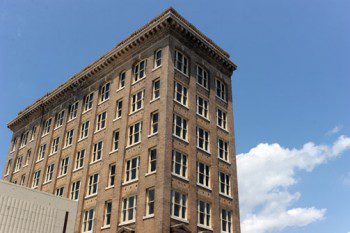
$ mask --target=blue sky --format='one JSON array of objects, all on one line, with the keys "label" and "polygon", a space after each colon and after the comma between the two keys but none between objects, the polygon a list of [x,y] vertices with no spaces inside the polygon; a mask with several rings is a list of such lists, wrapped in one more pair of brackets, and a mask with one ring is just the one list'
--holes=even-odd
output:
[{"label": "blue sky", "polygon": [[[264,176],[264,167],[255,162],[264,160],[275,162],[274,176],[283,177],[292,182],[287,184],[283,181],[275,186],[264,187],[267,198],[260,203],[248,198],[241,203],[246,211],[242,217],[245,222],[246,232],[290,232],[345,233],[350,232],[350,165],[350,151],[348,145],[350,133],[350,79],[348,70],[350,61],[350,2],[346,0],[295,0],[287,1],[277,0],[187,1],[77,1],[73,5],[70,1],[15,1],[1,0],[0,5],[0,84],[0,169],[3,168],[12,132],[6,128],[6,123],[15,117],[17,112],[60,84],[114,46],[124,38],[171,5],[220,46],[229,52],[238,69],[233,76],[233,86],[237,153],[239,157],[238,162],[242,186],[253,184],[256,178],[253,164],[258,164]],[[283,217],[285,213],[298,215],[300,219],[289,217],[279,225],[271,224],[270,228],[261,228],[252,220],[254,216],[267,222],[269,218]],[[274,194],[293,199],[286,203],[278,202]],[[303,144],[313,141],[314,147],[303,150]],[[268,208],[273,200],[280,208]],[[309,214],[310,220],[305,222],[304,214]],[[242,187],[241,195],[248,196]],[[281,174],[288,170],[291,174]],[[299,159],[304,157],[306,162]]]}]

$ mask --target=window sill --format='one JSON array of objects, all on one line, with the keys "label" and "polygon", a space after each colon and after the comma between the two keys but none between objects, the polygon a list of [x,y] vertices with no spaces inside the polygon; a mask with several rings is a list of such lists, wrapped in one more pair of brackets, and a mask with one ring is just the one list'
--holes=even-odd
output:
[{"label": "window sill", "polygon": [[199,84],[201,83],[196,82],[196,84],[207,91],[209,91],[209,88],[204,86],[205,85]]},{"label": "window sill", "polygon": [[71,144],[66,146],[65,146],[61,149],[64,150],[62,149],[67,149],[73,145]]},{"label": "window sill", "polygon": [[[143,76],[145,77],[141,77],[143,78],[136,80],[138,81],[133,81],[131,85],[133,86],[134,85],[140,82],[146,78],[146,75]],[[134,77],[133,76],[133,78],[134,78]]]},{"label": "window sill", "polygon": [[231,165],[231,162],[223,159],[219,157],[218,156],[218,160],[229,165]]},{"label": "window sill", "polygon": [[11,152],[10,150],[10,154],[15,152],[15,150],[12,150]]},{"label": "window sill", "polygon": [[19,172],[20,170],[21,169],[15,171],[11,174],[15,174]]},{"label": "window sill", "polygon": [[116,92],[118,92],[124,89],[126,87],[124,86],[122,87],[117,89]]},{"label": "window sill", "polygon": [[175,216],[171,216],[172,219],[180,221],[188,224],[190,222],[186,219],[183,219]]},{"label": "window sill", "polygon": [[26,164],[22,167],[24,168],[28,166],[28,164]]},{"label": "window sill", "polygon": [[81,113],[84,114],[85,114],[92,110],[92,108],[85,110]]},{"label": "window sill", "polygon": [[201,148],[198,146],[196,146],[197,149],[209,155],[211,155],[210,151],[204,150],[206,149]]},{"label": "window sill", "polygon": [[114,187],[114,185],[110,186],[109,186],[104,189],[106,190],[113,189]]},{"label": "window sill", "polygon": [[87,196],[86,195],[84,199],[87,200],[85,199],[89,199],[97,196],[97,193],[94,194],[92,194]]},{"label": "window sill", "polygon": [[141,111],[141,109],[142,111],[144,107],[141,107],[141,108],[133,112],[130,112],[129,115],[130,116],[135,114]]},{"label": "window sill", "polygon": [[96,130],[95,129],[94,134],[96,134],[106,129],[106,127],[102,128],[98,130]]},{"label": "window sill", "polygon": [[43,182],[43,186],[44,185],[48,184],[52,182],[52,180],[48,181]]},{"label": "window sill", "polygon": [[49,157],[50,157],[58,153],[56,152],[58,151],[51,153],[50,152]]},{"label": "window sill", "polygon": [[79,168],[73,170],[73,172],[76,172],[83,169],[83,166]]},{"label": "window sill", "polygon": [[155,174],[156,174],[156,171],[154,171],[152,172],[147,173],[146,172],[145,177]]},{"label": "window sill", "polygon": [[229,195],[219,192],[219,195],[229,199],[233,200],[233,197]]},{"label": "window sill", "polygon": [[182,107],[183,107],[188,110],[190,110],[188,106],[183,104],[175,99],[173,99],[175,103],[176,103]]},{"label": "window sill", "polygon": [[81,138],[77,141],[80,142],[88,138],[88,136]]},{"label": "window sill", "polygon": [[98,106],[101,105],[109,100],[109,96],[108,98],[102,101],[99,101]]},{"label": "window sill", "polygon": [[230,132],[226,129],[218,125],[217,126],[217,127],[226,133],[228,133]]},{"label": "window sill", "polygon": [[197,187],[198,186],[209,191],[211,191],[213,190],[209,187],[199,183],[197,183]]},{"label": "window sill", "polygon": [[110,229],[110,225],[105,225],[107,226],[103,226],[102,225],[101,230]]},{"label": "window sill", "polygon": [[175,67],[175,70],[181,74],[187,77],[188,79],[189,77],[189,75],[180,70]]},{"label": "window sill", "polygon": [[132,221],[122,222],[119,224],[118,225],[118,226],[122,226],[131,224],[135,223],[135,220],[130,220]]},{"label": "window sill", "polygon": [[19,150],[20,150],[26,147],[26,145],[24,145],[20,147]]},{"label": "window sill", "polygon": [[163,66],[161,65],[158,66],[153,68],[152,71],[152,72],[157,70],[161,68]]},{"label": "window sill", "polygon": [[181,176],[172,172],[172,174],[171,172],[172,176],[174,176],[176,178],[180,179],[184,181],[189,182],[189,179],[186,177]]},{"label": "window sill", "polygon": [[198,113],[195,114],[200,117],[202,119],[210,123],[210,119],[203,116]]},{"label": "window sill", "polygon": [[120,117],[113,119],[113,123],[114,122],[118,120],[122,118]]},{"label": "window sill", "polygon": [[129,149],[141,143],[141,141],[138,142],[127,146],[126,145],[125,149]]},{"label": "window sill", "polygon": [[227,103],[227,100],[224,99],[219,96],[216,95],[217,98],[225,103]]},{"label": "window sill", "polygon": [[180,140],[188,144],[189,144],[189,141],[178,136],[174,134],[173,135],[175,138]]},{"label": "window sill", "polygon": [[212,227],[199,224],[197,224],[197,227],[212,231],[213,231],[213,228]]},{"label": "window sill", "polygon": [[61,128],[63,126],[61,125],[59,126],[54,128],[54,130],[57,130]]},{"label": "window sill", "polygon": [[68,173],[60,175],[56,178],[59,179],[65,177],[67,174]]},{"label": "window sill", "polygon": [[148,138],[150,138],[154,136],[158,135],[158,132],[148,135]]},{"label": "window sill", "polygon": [[130,185],[130,184],[138,182],[138,179],[134,179],[136,180],[133,180],[125,182],[122,183],[122,186]]},{"label": "window sill", "polygon": [[153,99],[149,102],[152,103],[160,99],[160,97],[158,97]]},{"label": "window sill", "polygon": [[71,122],[77,118],[75,117],[70,119],[66,122],[68,123]]},{"label": "window sill", "polygon": [[113,154],[118,152],[118,148],[117,150],[112,150],[114,151],[109,152],[109,155]]},{"label": "window sill", "polygon": [[41,159],[36,161],[35,163],[38,163],[44,160],[44,158]]},{"label": "window sill", "polygon": [[151,215],[143,216],[143,220],[150,219],[150,218],[154,218],[154,214]]},{"label": "window sill", "polygon": [[46,133],[42,135],[41,138],[43,138],[49,134],[50,133]]},{"label": "window sill", "polygon": [[97,163],[101,161],[102,159],[101,157],[100,159],[90,162],[89,165],[92,165]]}]

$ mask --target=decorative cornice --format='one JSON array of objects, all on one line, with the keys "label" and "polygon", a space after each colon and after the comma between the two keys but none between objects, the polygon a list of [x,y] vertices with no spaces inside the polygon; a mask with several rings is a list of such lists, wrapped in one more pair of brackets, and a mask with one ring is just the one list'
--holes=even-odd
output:
[{"label": "decorative cornice", "polygon": [[129,52],[129,51],[142,43],[163,29],[169,26],[190,38],[193,42],[197,43],[199,47],[209,54],[210,57],[214,59],[231,73],[238,67],[229,59],[229,54],[218,46],[185,19],[176,11],[171,7],[139,29],[134,32],[128,37],[117,45],[112,49],[66,81],[51,92],[46,94],[38,100],[23,110],[18,113],[17,117],[7,124],[8,128],[13,129],[15,125],[29,118],[29,116],[38,111],[42,111],[47,106],[53,103],[77,88],[83,83],[108,66],[118,58]]}]

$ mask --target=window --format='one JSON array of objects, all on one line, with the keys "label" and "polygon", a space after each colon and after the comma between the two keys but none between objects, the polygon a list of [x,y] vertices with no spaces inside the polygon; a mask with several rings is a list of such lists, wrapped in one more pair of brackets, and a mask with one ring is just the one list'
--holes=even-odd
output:
[{"label": "window", "polygon": [[155,194],[155,190],[154,188],[150,188],[146,190],[146,216],[150,216],[154,215],[154,210]]},{"label": "window", "polygon": [[50,118],[51,119],[47,119],[44,123],[43,132],[42,136],[47,135],[49,133],[51,126],[52,119]]},{"label": "window", "polygon": [[93,92],[91,93],[86,96],[85,95],[84,108],[84,112],[85,112],[91,109],[93,105],[93,98],[94,94]]},{"label": "window", "polygon": [[55,164],[50,164],[52,165],[47,166],[46,170],[45,183],[50,182],[52,180],[53,170],[55,168]]},{"label": "window", "polygon": [[208,113],[209,111],[209,107],[208,100],[205,99],[199,96],[197,96],[197,114],[207,119],[209,119],[209,115]]},{"label": "window", "polygon": [[64,147],[68,147],[68,146],[72,145],[74,133],[74,129],[72,129],[66,132],[65,141]]},{"label": "window", "polygon": [[219,172],[219,176],[220,190],[219,189],[220,194],[222,194],[226,196],[231,196],[230,178],[230,177],[231,176],[222,172]]},{"label": "window", "polygon": [[109,99],[110,85],[110,83],[107,83],[101,87],[100,90],[100,103],[105,101]]},{"label": "window", "polygon": [[123,103],[122,99],[121,99],[117,101],[116,106],[116,112],[115,119],[118,119],[122,117],[122,109]]},{"label": "window", "polygon": [[122,223],[126,223],[135,221],[136,213],[136,207],[137,197],[135,196],[131,196],[123,199],[122,212],[122,217],[121,221]]},{"label": "window", "polygon": [[160,96],[160,81],[158,78],[156,81],[155,79],[152,83],[152,100],[155,100],[159,98]]},{"label": "window", "polygon": [[109,173],[108,182],[108,186],[106,187],[114,187],[115,181],[116,170],[116,166],[115,164],[111,164],[109,167]]},{"label": "window", "polygon": [[62,158],[61,160],[60,169],[59,176],[63,176],[67,174],[68,170],[69,157],[65,157],[67,158]]},{"label": "window", "polygon": [[56,114],[55,124],[55,128],[57,128],[63,125],[64,115],[64,110]]},{"label": "window", "polygon": [[197,147],[207,152],[210,152],[209,139],[209,132],[201,128],[197,127]]},{"label": "window", "polygon": [[142,125],[142,122],[138,122],[133,125],[129,127],[129,138],[128,145],[130,146],[135,144],[141,142]]},{"label": "window", "polygon": [[199,200],[197,204],[198,205],[197,209],[198,217],[198,225],[201,226],[207,227],[211,227],[211,205],[208,203]]},{"label": "window", "polygon": [[153,148],[149,150],[148,167],[148,173],[151,173],[156,172],[156,165],[157,153],[157,149],[155,148]]},{"label": "window", "polygon": [[26,146],[29,133],[29,131],[26,132],[21,135],[20,144],[20,148],[24,147],[25,146]]},{"label": "window", "polygon": [[221,139],[218,139],[218,154],[219,158],[227,162],[229,162],[229,149],[228,144],[229,146],[228,142]]},{"label": "window", "polygon": [[151,128],[150,126],[151,130],[150,135],[152,135],[158,133],[158,126],[159,116],[158,112],[154,112],[152,113],[151,114]]},{"label": "window", "polygon": [[123,73],[122,71],[119,75],[119,78],[118,89],[121,89],[125,87],[125,82],[126,74],[124,70]]},{"label": "window", "polygon": [[210,188],[210,167],[207,165],[203,163],[199,162],[197,162],[197,184],[198,184],[207,188]]},{"label": "window", "polygon": [[174,100],[179,103],[185,106],[187,106],[188,92],[187,87],[186,87],[179,83],[175,81],[174,82]]},{"label": "window", "polygon": [[20,170],[22,166],[22,156],[18,156],[20,157],[17,157],[15,167],[14,172],[16,172]]},{"label": "window", "polygon": [[134,66],[134,76],[133,83],[134,83],[141,80],[146,77],[145,71],[146,67],[146,60],[143,60],[141,61]]},{"label": "window", "polygon": [[144,90],[138,92],[137,93],[132,95],[131,100],[131,112],[129,113],[133,113],[143,108],[144,104]]},{"label": "window", "polygon": [[97,194],[98,188],[99,175],[98,174],[94,174],[89,177],[88,189],[87,196],[91,196],[92,195]]},{"label": "window", "polygon": [[216,79],[216,96],[220,98],[225,101],[227,101],[226,84],[218,79]]},{"label": "window", "polygon": [[172,173],[175,175],[180,176],[184,178],[187,178],[187,155],[184,154],[178,151],[173,151],[172,156]]},{"label": "window", "polygon": [[125,168],[125,176],[124,178],[125,182],[130,182],[134,181],[138,179],[139,167],[139,157],[135,157],[126,161]]},{"label": "window", "polygon": [[208,77],[208,72],[200,66],[197,65],[197,83],[207,89],[208,89],[209,85],[208,86],[209,82]]},{"label": "window", "polygon": [[40,171],[35,171],[34,173],[32,185],[32,188],[34,188],[38,187],[40,178],[40,175],[41,171],[39,170]]},{"label": "window", "polygon": [[76,157],[74,170],[76,170],[82,168],[84,164],[85,153],[85,149],[82,150],[81,150],[77,153]]},{"label": "window", "polygon": [[80,139],[83,139],[87,137],[88,136],[89,122],[90,121],[87,121],[83,123],[82,124],[81,126]]},{"label": "window", "polygon": [[12,142],[12,146],[11,151],[12,152],[16,150],[17,138],[14,138]]},{"label": "window", "polygon": [[225,112],[218,108],[217,111],[217,125],[221,128],[227,130],[227,117],[226,112]]},{"label": "window", "polygon": [[26,176],[24,175],[22,175],[20,181],[20,185],[24,185],[25,184],[25,180]]},{"label": "window", "polygon": [[9,159],[8,162],[5,175],[9,175],[11,169],[12,159]]},{"label": "window", "polygon": [[32,127],[30,138],[30,141],[34,140],[37,127],[35,126]]},{"label": "window", "polygon": [[91,209],[86,211],[85,210],[84,215],[82,227],[82,232],[84,233],[91,232],[93,231],[94,219],[95,212],[94,209]]},{"label": "window", "polygon": [[50,155],[51,155],[57,152],[58,151],[58,147],[60,139],[59,137],[55,138],[54,138],[51,145]]},{"label": "window", "polygon": [[181,193],[176,191],[172,191],[171,204],[171,213],[172,217],[178,218],[186,220],[187,218],[187,195]]},{"label": "window", "polygon": [[94,144],[93,148],[93,152],[92,156],[91,163],[101,160],[102,156],[103,142],[104,141],[99,141],[98,143]]},{"label": "window", "polygon": [[46,144],[44,144],[40,146],[38,156],[37,161],[40,161],[44,159],[46,147]]},{"label": "window", "polygon": [[155,50],[154,57],[154,68],[157,68],[161,66],[162,62],[162,50],[160,49],[156,51]]},{"label": "window", "polygon": [[108,113],[104,112],[102,113],[97,116],[96,127],[96,131],[99,131],[105,128],[106,126],[106,122],[107,114]]},{"label": "window", "polygon": [[186,75],[188,75],[188,60],[186,56],[185,56],[180,52],[176,50],[175,53],[175,68],[181,72]]},{"label": "window", "polygon": [[221,221],[221,232],[224,233],[232,233],[232,222],[231,211],[225,210],[226,209],[221,209],[221,217],[220,215]]},{"label": "window", "polygon": [[69,106],[69,115],[68,119],[69,121],[75,119],[77,116],[78,105],[78,101],[70,105]]},{"label": "window", "polygon": [[63,197],[64,191],[64,187],[60,187],[56,189],[56,196],[58,196]]},{"label": "window", "polygon": [[78,200],[79,196],[80,186],[81,183],[79,179],[78,181],[73,182],[71,188],[70,199],[73,200]]},{"label": "window", "polygon": [[110,226],[111,220],[112,203],[111,201],[110,201],[106,201],[105,204],[104,217],[103,226],[106,227]]},{"label": "window", "polygon": [[113,138],[112,147],[112,151],[116,151],[118,150],[119,142],[119,130],[115,130],[113,133]]},{"label": "window", "polygon": [[26,156],[24,166],[30,165],[29,164],[29,163],[31,155],[31,150],[28,150]]},{"label": "window", "polygon": [[175,115],[174,113],[173,128],[173,135],[174,135],[179,138],[184,140],[187,141],[187,120],[178,115]]}]

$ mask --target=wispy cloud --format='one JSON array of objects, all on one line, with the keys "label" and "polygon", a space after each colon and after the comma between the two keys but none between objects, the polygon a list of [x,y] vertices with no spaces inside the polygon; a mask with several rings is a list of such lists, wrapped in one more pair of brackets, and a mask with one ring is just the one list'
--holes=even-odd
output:
[{"label": "wispy cloud", "polygon": [[330,160],[340,156],[343,152],[350,149],[350,137],[345,136],[341,136],[331,145],[316,145],[312,142],[304,144],[302,148],[296,149],[285,148],[276,143],[274,144],[260,144],[253,148],[248,153],[244,153],[237,156],[239,188],[240,196],[241,219],[242,233],[256,233],[277,232],[289,227],[301,227],[320,220],[324,219],[326,213],[326,209],[313,207],[295,207],[296,203],[301,198],[301,192],[291,192],[289,188],[298,183],[296,175],[299,171],[312,172],[314,168],[329,161]]},{"label": "wispy cloud", "polygon": [[342,125],[338,125],[336,126],[327,132],[326,135],[331,136],[329,135],[333,135],[338,133],[342,130],[343,126]]}]

